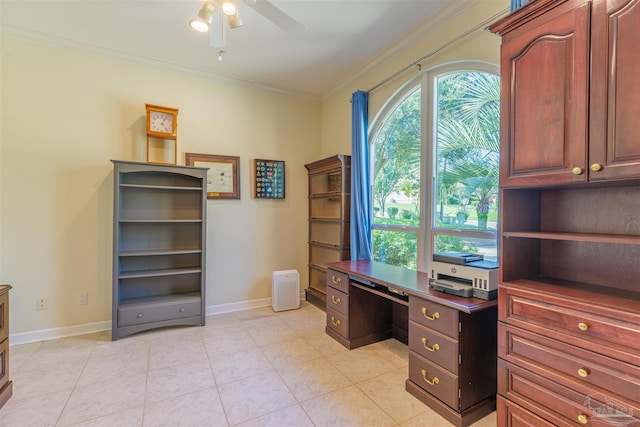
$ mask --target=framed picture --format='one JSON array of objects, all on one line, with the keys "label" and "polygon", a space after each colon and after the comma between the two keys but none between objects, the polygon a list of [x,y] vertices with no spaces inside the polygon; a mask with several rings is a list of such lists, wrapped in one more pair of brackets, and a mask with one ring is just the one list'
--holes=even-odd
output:
[{"label": "framed picture", "polygon": [[240,199],[239,160],[239,156],[229,156],[213,155],[190,153],[185,153],[185,162],[187,166],[192,166],[209,168],[207,175],[207,199]]},{"label": "framed picture", "polygon": [[255,197],[269,199],[285,199],[285,161],[254,159]]}]

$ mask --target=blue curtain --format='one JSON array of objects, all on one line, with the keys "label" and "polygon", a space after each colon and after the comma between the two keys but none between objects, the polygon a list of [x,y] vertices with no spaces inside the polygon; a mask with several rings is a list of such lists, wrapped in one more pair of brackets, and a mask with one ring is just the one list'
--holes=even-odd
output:
[{"label": "blue curtain", "polygon": [[510,11],[512,12],[528,3],[530,1],[528,0],[511,0],[510,3]]},{"label": "blue curtain", "polygon": [[351,209],[350,230],[351,260],[371,260],[371,192],[369,167],[370,159],[369,155],[368,130],[368,92],[357,91],[352,94],[352,146],[351,169]]}]

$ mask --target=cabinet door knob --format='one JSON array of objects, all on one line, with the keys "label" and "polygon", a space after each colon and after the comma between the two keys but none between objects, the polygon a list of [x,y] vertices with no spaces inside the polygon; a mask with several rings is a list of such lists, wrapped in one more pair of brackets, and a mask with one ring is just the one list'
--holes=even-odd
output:
[{"label": "cabinet door knob", "polygon": [[592,171],[597,172],[603,169],[603,167],[602,165],[598,163],[595,163],[591,165],[590,168]]},{"label": "cabinet door knob", "polygon": [[582,331],[586,331],[590,328],[589,327],[586,323],[582,322],[581,321],[578,325],[578,328]]},{"label": "cabinet door knob", "polygon": [[178,310],[181,312],[185,312],[185,308],[183,307],[182,307]]},{"label": "cabinet door knob", "polygon": [[430,347],[426,345],[428,340],[424,337],[423,336],[422,341],[423,345],[426,350],[433,352],[439,350],[439,344],[437,344],[437,343]]},{"label": "cabinet door knob", "polygon": [[331,299],[334,304],[340,304],[341,300],[340,298],[336,298],[334,294],[333,296],[332,294]]},{"label": "cabinet door knob", "polygon": [[331,277],[332,282],[336,284],[342,283],[341,282],[341,278],[333,275]]},{"label": "cabinet door knob", "polygon": [[331,318],[332,325],[333,324],[335,326],[339,326],[341,323],[339,319],[337,321],[333,315]]},{"label": "cabinet door knob", "polygon": [[140,318],[144,317],[143,316],[143,315],[144,314],[140,313],[135,317]]},{"label": "cabinet door knob", "polygon": [[427,313],[427,308],[423,307],[422,309],[422,313],[425,318],[429,320],[435,320],[439,318],[439,313],[437,312],[434,313],[433,316],[429,316],[425,313]]},{"label": "cabinet door knob", "polygon": [[575,175],[581,175],[583,173],[583,169],[579,167],[575,167],[572,169],[572,173]]},{"label": "cabinet door knob", "polygon": [[426,383],[433,386],[439,384],[439,379],[436,377],[434,377],[432,381],[427,378],[427,374],[426,370],[423,369],[421,372],[424,380]]},{"label": "cabinet door knob", "polygon": [[585,378],[589,375],[590,371],[586,368],[582,368],[578,369],[578,375],[583,378]]},{"label": "cabinet door knob", "polygon": [[579,415],[578,415],[577,419],[580,424],[586,425],[588,421],[588,417],[586,415],[582,414],[581,414]]}]

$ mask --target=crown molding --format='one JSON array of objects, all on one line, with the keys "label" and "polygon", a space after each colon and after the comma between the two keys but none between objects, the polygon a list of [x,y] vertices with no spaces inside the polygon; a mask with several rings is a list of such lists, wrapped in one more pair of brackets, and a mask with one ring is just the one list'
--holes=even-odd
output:
[{"label": "crown molding", "polygon": [[320,103],[320,96],[294,91],[272,86],[262,82],[252,81],[227,74],[214,72],[203,68],[194,67],[153,57],[141,55],[88,43],[81,42],[61,37],[53,36],[0,23],[0,36],[47,46],[78,51],[120,61],[184,74],[208,80],[238,85],[242,87],[256,89],[298,99],[313,103]]}]

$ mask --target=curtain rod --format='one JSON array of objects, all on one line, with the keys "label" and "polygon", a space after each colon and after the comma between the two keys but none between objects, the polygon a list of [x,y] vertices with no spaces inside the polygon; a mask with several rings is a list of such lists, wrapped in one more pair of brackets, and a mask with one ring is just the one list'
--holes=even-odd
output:
[{"label": "curtain rod", "polygon": [[396,77],[410,69],[417,66],[419,71],[421,68],[421,62],[429,58],[468,36],[470,34],[494,21],[505,14],[509,12],[509,8],[506,8],[462,34],[441,46],[416,60],[409,65],[403,68],[375,85],[368,90],[369,93],[377,89],[396,78]]}]

